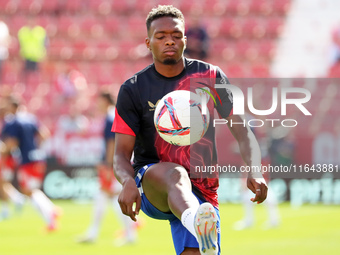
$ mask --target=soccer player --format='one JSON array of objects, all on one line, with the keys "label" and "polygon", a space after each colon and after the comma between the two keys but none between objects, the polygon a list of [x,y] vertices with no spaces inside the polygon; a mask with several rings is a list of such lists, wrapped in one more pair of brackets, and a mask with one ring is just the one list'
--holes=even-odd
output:
[{"label": "soccer player", "polygon": [[[215,83],[227,83],[228,79],[222,71],[217,67],[201,61],[184,58],[183,54],[186,44],[184,17],[180,11],[172,6],[166,5],[152,9],[146,20],[147,31],[146,46],[151,51],[153,58],[153,63],[129,79],[121,86],[117,102],[115,119],[111,131],[116,132],[115,143],[114,167],[115,175],[123,187],[119,197],[120,206],[123,212],[135,221],[140,209],[146,214],[152,218],[170,221],[171,228],[176,254],[188,255],[195,254],[220,254],[219,217],[217,196],[218,176],[211,178],[205,178],[204,174],[192,177],[192,166],[208,166],[216,163],[216,153],[214,141],[214,129],[212,123],[202,139],[190,146],[177,146],[169,144],[160,138],[154,126],[152,105],[168,93],[175,90],[189,90],[206,83],[213,92]],[[239,144],[241,153],[246,164],[250,166],[260,166],[260,159],[259,147],[254,136],[248,127],[241,125],[229,126]],[[216,109],[222,118],[235,122],[242,122],[241,116],[232,116],[232,98],[226,89],[216,89]],[[267,186],[262,176],[250,172],[248,178],[248,186],[256,195],[250,200],[261,204],[266,198]],[[209,99],[208,107],[212,117],[214,101]],[[131,153],[134,152],[134,165],[130,164]]]},{"label": "soccer player", "polygon": [[9,98],[7,105],[7,113],[5,117],[5,123],[1,135],[3,141],[5,145],[5,151],[8,153],[18,149],[20,153],[21,162],[18,171],[18,180],[21,191],[23,194],[31,198],[32,203],[42,216],[46,223],[48,232],[56,229],[56,219],[59,213],[57,209],[54,205],[39,188],[42,183],[45,171],[45,165],[43,152],[39,149],[39,145],[49,134],[48,130],[42,126],[39,127],[37,120],[34,116],[26,112],[19,111],[20,102],[14,98]]},{"label": "soccer player", "polygon": [[[7,151],[4,143],[0,139],[0,199],[2,203],[0,214],[0,219],[5,219],[10,216],[9,207],[8,205],[11,200],[15,205],[16,209],[20,210],[24,204],[25,200],[24,196],[13,186],[11,182],[13,181],[16,167],[16,162],[13,156]],[[6,121],[4,120],[6,108],[4,104],[0,104],[0,123],[1,125]],[[2,98],[2,103],[4,100]]]},{"label": "soccer player", "polygon": [[98,174],[100,185],[100,189],[94,200],[93,217],[92,222],[85,236],[79,239],[78,242],[83,243],[92,243],[97,239],[99,232],[100,225],[102,221],[107,201],[110,200],[111,204],[119,217],[124,227],[123,232],[124,234],[123,239],[116,243],[120,245],[136,242],[136,231],[135,224],[125,215],[121,211],[118,202],[118,195],[121,190],[121,184],[115,179],[113,171],[113,158],[115,143],[115,133],[111,132],[111,128],[113,123],[115,111],[113,96],[108,92],[101,92],[97,104],[100,112],[106,115],[103,133],[105,144],[105,148],[102,162],[97,167]]}]

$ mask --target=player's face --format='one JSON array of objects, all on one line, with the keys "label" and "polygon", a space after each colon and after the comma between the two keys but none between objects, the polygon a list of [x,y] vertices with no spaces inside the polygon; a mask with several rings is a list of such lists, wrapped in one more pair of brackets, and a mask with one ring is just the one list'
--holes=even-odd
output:
[{"label": "player's face", "polygon": [[184,35],[184,23],[180,20],[176,18],[170,17],[163,17],[157,19],[152,22],[150,28],[146,42],[147,47],[151,50],[154,60],[163,64],[168,65],[174,65],[182,59],[184,50],[186,45],[186,38]]}]

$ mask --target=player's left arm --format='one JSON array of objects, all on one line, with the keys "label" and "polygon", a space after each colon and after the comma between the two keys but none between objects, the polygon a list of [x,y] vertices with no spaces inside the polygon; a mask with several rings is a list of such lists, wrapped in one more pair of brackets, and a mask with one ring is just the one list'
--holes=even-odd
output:
[{"label": "player's left arm", "polygon": [[249,168],[247,183],[248,188],[255,194],[255,197],[250,200],[254,202],[261,203],[266,199],[268,187],[262,175],[261,170],[261,154],[259,146],[254,134],[247,125],[238,124],[230,125],[231,121],[234,123],[243,123],[243,118],[237,115],[233,115],[226,118],[228,121],[228,125],[231,132],[237,141],[239,145],[241,155],[244,161]]}]

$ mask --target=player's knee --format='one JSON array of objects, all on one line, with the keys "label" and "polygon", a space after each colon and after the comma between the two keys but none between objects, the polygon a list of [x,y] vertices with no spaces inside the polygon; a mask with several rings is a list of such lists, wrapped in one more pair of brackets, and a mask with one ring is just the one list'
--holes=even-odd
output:
[{"label": "player's knee", "polygon": [[27,188],[23,188],[23,186],[20,190],[22,194],[23,194],[30,197],[32,196],[32,190],[31,190]]},{"label": "player's knee", "polygon": [[171,184],[180,183],[190,183],[190,180],[187,172],[185,168],[181,166],[176,166],[172,168],[171,168],[168,173],[168,178]]}]

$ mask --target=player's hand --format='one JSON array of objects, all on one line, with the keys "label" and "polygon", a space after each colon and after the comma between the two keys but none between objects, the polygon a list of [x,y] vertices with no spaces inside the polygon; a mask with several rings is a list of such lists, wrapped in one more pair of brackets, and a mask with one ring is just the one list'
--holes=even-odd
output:
[{"label": "player's hand", "polygon": [[268,187],[264,178],[255,178],[251,176],[250,175],[247,179],[247,186],[255,195],[255,197],[250,199],[253,202],[261,203],[266,199],[267,195]]},{"label": "player's hand", "polygon": [[[133,221],[137,221],[136,217],[139,213],[139,212],[141,205],[141,197],[135,182],[133,178],[131,178],[124,182],[122,190],[118,198],[118,201],[122,211],[122,213],[130,217]],[[134,205],[135,203],[135,209],[134,207],[133,209]]]}]

